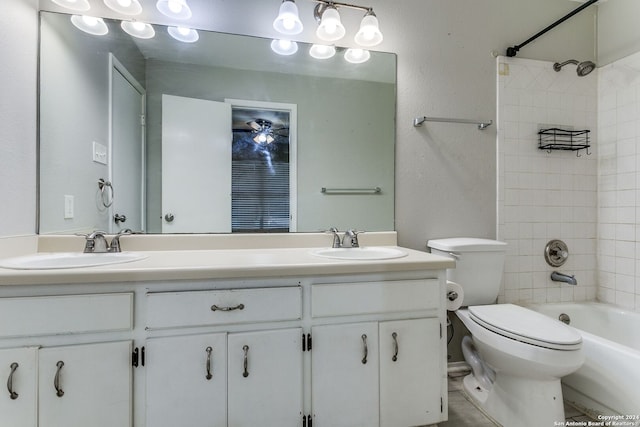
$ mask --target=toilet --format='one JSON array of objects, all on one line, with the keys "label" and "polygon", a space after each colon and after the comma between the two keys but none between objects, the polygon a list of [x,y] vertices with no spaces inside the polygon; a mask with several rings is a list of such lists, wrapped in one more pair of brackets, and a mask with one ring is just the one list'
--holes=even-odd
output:
[{"label": "toilet", "polygon": [[581,335],[574,329],[558,321],[523,307],[512,304],[495,304],[499,292],[504,266],[506,243],[493,240],[473,238],[449,238],[432,240],[427,243],[432,253],[456,259],[456,268],[447,270],[447,280],[459,284],[462,289],[462,307],[454,312],[472,335],[463,339],[462,348],[465,359],[472,369],[472,373],[463,379],[463,390],[487,415],[504,426],[535,427],[553,426],[565,421],[561,384],[561,378],[576,371],[584,362]]}]

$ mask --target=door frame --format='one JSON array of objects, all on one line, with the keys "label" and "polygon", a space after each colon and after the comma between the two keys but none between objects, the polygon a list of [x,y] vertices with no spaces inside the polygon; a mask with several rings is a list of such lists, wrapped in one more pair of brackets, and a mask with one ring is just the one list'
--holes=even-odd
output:
[{"label": "door frame", "polygon": [[[136,231],[146,231],[146,225],[146,143],[146,90],[118,59],[110,51],[109,56],[109,63],[108,76],[109,80],[108,119],[108,179],[111,183],[113,179],[113,120],[113,109],[114,105],[113,100],[113,83],[114,73],[118,71],[141,96],[141,139],[140,143],[141,155],[141,173],[140,188],[141,192],[140,211],[141,230],[133,230]],[[108,209],[108,232],[114,232],[113,215],[113,204]]]},{"label": "door frame", "polygon": [[281,111],[289,112],[289,205],[290,213],[289,232],[297,232],[297,104],[237,99],[229,98],[225,98],[225,102],[231,104],[232,111],[235,108],[259,109]]}]

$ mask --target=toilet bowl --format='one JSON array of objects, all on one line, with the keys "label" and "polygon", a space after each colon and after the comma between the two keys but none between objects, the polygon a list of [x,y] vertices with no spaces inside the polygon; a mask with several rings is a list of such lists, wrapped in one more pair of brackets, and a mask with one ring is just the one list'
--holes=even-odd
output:
[{"label": "toilet bowl", "polygon": [[564,422],[564,408],[561,386],[561,378],[577,370],[584,361],[581,335],[573,328],[526,308],[511,304],[493,304],[497,297],[501,279],[506,247],[504,243],[485,239],[457,238],[429,241],[428,245],[433,253],[456,258],[456,269],[447,270],[447,278],[462,286],[464,307],[454,312],[471,333],[471,340],[463,339],[463,353],[467,362],[472,368],[472,373],[464,378],[463,389],[476,405],[497,422],[504,426],[541,427],[559,425],[554,423]]}]

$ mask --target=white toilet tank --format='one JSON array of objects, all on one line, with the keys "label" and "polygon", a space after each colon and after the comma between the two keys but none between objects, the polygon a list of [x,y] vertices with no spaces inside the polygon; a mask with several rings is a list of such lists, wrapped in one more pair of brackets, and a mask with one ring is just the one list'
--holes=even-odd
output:
[{"label": "white toilet tank", "polygon": [[431,248],[432,253],[454,258],[456,262],[456,268],[447,270],[447,279],[461,285],[464,291],[463,306],[494,304],[498,295],[502,279],[507,243],[494,240],[473,238],[447,238],[443,239],[429,240],[426,245]]}]

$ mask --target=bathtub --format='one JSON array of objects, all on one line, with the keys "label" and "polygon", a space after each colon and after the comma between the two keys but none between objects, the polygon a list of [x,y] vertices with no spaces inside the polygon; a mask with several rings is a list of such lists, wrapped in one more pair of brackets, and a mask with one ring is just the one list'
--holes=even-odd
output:
[{"label": "bathtub", "polygon": [[583,337],[583,347],[586,357],[584,365],[576,372],[562,379],[564,399],[591,414],[640,416],[640,313],[631,312],[607,304],[586,302],[588,303],[565,303],[533,304],[526,307],[556,319],[563,313],[570,317],[570,325],[580,330]]}]

